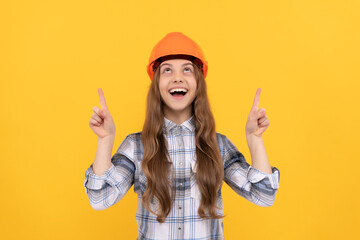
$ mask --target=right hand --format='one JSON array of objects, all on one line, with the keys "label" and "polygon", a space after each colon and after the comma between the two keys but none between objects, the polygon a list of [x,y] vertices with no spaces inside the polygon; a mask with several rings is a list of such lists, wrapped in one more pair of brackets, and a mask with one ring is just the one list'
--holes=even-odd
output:
[{"label": "right hand", "polygon": [[110,136],[115,136],[115,130],[116,130],[114,122],[112,117],[107,107],[105,99],[103,92],[101,88],[98,88],[98,90],[100,101],[101,109],[100,109],[96,106],[92,108],[94,112],[89,122],[90,127],[96,135],[100,138],[104,138]]}]

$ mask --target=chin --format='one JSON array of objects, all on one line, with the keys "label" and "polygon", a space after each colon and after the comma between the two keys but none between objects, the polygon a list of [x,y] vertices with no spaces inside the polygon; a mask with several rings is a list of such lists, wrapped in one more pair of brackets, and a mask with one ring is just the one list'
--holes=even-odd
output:
[{"label": "chin", "polygon": [[168,109],[173,112],[183,112],[187,110],[189,106],[190,105],[183,105],[181,106],[177,105],[173,106],[175,105],[170,105],[170,108],[168,105]]},{"label": "chin", "polygon": [[177,112],[182,112],[186,110],[185,106],[184,108],[171,108],[172,111]]}]

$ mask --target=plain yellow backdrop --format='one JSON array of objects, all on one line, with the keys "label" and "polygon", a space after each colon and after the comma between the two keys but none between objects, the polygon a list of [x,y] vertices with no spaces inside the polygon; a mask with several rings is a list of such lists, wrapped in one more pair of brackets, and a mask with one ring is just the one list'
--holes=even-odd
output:
[{"label": "plain yellow backdrop", "polygon": [[94,106],[100,106],[97,88],[102,88],[117,129],[113,154],[127,134],[141,131],[144,120],[146,95],[150,82],[146,72],[146,65],[152,48],[167,32],[180,31],[192,38],[202,47],[209,64],[207,82],[210,102],[216,121],[217,131],[228,136],[251,164],[251,159],[245,137],[245,124],[258,86],[262,89],[259,106],[266,109],[270,124],[263,137],[270,164],[280,169],[280,186],[273,207],[264,208],[253,204],[238,195],[224,183],[223,189],[225,218],[224,223],[225,239],[356,239],[360,237],[359,180],[359,124],[360,36],[359,1],[333,0],[185,1],[91,1],[87,0],[39,1],[0,1],[0,89],[1,111],[0,124],[1,144],[0,204],[1,208],[0,239],[135,239],[137,235],[135,216],[137,197],[131,188],[125,197],[115,205],[103,211],[91,209],[83,184],[86,170],[94,160],[98,139],[88,125]]}]

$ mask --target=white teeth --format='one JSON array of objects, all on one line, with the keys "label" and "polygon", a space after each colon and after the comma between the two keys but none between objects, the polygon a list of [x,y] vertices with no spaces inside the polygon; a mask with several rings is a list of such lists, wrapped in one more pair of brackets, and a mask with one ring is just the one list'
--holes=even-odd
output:
[{"label": "white teeth", "polygon": [[186,94],[187,90],[184,88],[173,88],[175,89],[171,89],[170,92],[171,93],[176,92],[174,91],[181,92],[185,92]]}]

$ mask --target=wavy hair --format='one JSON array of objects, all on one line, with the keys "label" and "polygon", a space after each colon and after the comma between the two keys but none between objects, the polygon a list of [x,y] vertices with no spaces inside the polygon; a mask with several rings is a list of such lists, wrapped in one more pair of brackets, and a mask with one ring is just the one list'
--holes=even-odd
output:
[{"label": "wavy hair", "polygon": [[[175,187],[172,186],[171,180],[173,176],[172,162],[169,156],[168,151],[167,142],[163,132],[164,122],[163,102],[161,98],[159,87],[160,74],[158,68],[155,72],[153,80],[148,91],[147,100],[146,118],[143,127],[141,140],[143,145],[144,152],[141,167],[147,179],[147,185],[142,197],[142,201],[145,208],[157,216],[156,220],[163,223],[170,212],[175,191]],[[201,218],[223,218],[224,216],[216,214],[215,210],[216,206],[217,194],[222,184],[224,173],[224,168],[223,163],[216,139],[215,121],[211,111],[207,93],[206,83],[203,74],[199,68],[194,64],[195,75],[197,83],[196,96],[192,104],[195,121],[196,165],[197,169],[195,178],[201,194],[201,199],[198,213]],[[150,203],[155,196],[158,200],[159,206],[157,213],[150,209]]]}]

